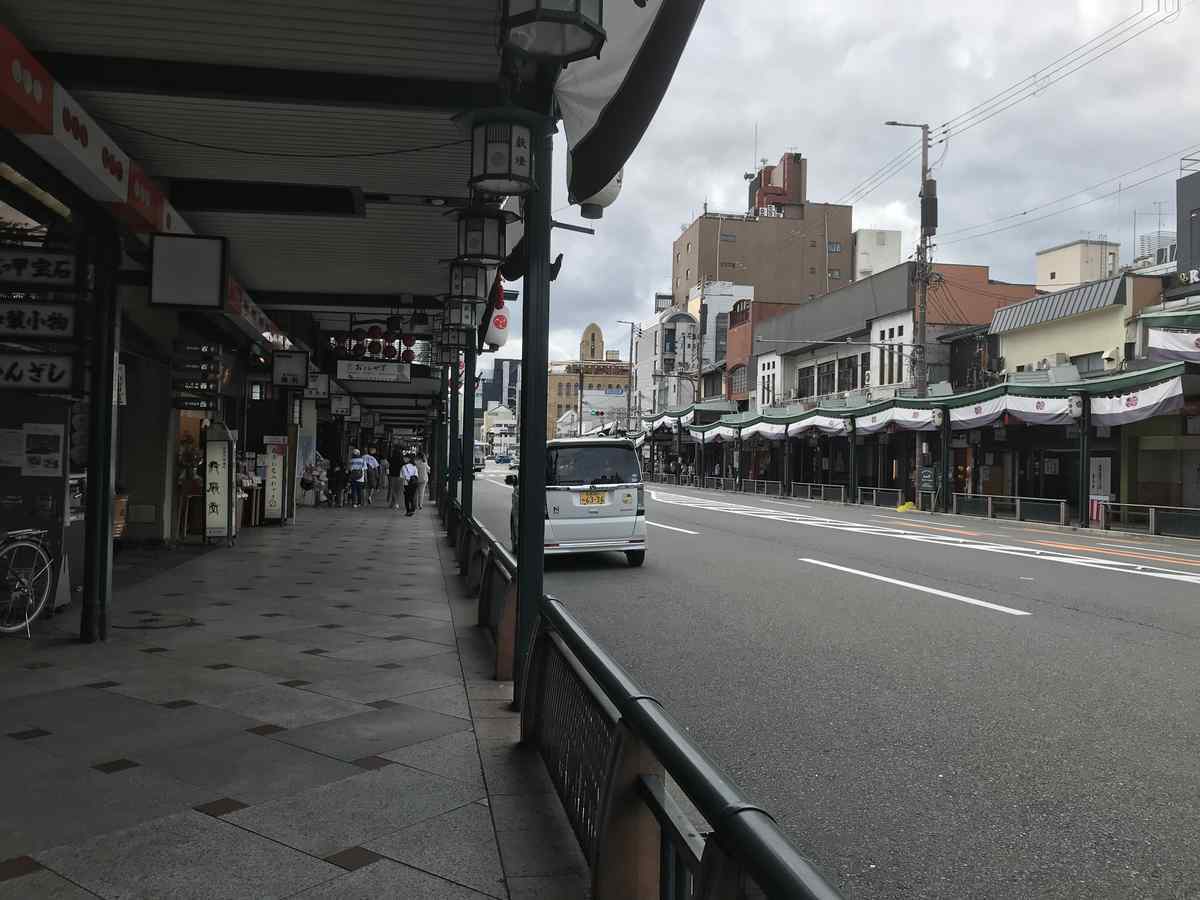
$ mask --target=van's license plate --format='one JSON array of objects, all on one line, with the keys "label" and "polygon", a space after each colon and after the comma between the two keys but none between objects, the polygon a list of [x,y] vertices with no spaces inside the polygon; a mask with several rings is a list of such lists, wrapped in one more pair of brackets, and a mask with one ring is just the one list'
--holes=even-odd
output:
[{"label": "van's license plate", "polygon": [[605,492],[584,492],[580,494],[580,505],[603,505],[605,501]]}]

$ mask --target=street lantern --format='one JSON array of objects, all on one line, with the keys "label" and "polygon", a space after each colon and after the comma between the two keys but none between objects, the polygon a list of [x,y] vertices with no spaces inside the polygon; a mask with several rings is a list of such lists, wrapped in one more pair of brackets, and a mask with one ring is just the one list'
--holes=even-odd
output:
[{"label": "street lantern", "polygon": [[529,113],[510,107],[499,107],[475,112],[471,115],[472,146],[471,173],[468,183],[474,190],[494,196],[524,196],[532,189],[532,131]]},{"label": "street lantern", "polygon": [[458,252],[457,261],[479,265],[499,266],[507,257],[506,236],[506,225],[517,217],[514,213],[503,211],[494,207],[478,205],[463,210],[459,215],[458,228]]},{"label": "street lantern", "polygon": [[503,33],[506,44],[514,50],[531,58],[565,64],[589,57],[598,56],[606,38],[603,26],[603,0],[505,0]]},{"label": "street lantern", "polygon": [[466,349],[470,344],[470,332],[466,331],[459,327],[451,327],[448,325],[443,331],[441,336],[442,346],[455,352]]},{"label": "street lantern", "polygon": [[488,297],[489,276],[487,267],[459,262],[453,262],[450,266],[450,281],[447,299],[451,301],[486,304]]},{"label": "street lantern", "polygon": [[445,307],[445,328],[466,331],[472,331],[478,328],[480,322],[483,304],[473,302],[454,300],[447,300]]}]

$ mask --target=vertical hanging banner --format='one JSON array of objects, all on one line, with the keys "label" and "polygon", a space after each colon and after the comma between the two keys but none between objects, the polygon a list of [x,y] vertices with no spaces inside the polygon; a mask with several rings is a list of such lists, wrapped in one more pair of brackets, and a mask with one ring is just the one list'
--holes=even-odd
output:
[{"label": "vertical hanging banner", "polygon": [[229,537],[229,505],[231,501],[229,487],[230,443],[225,440],[208,440],[205,449],[205,538]]},{"label": "vertical hanging banner", "polygon": [[267,460],[264,485],[265,497],[264,518],[270,520],[282,520],[284,509],[284,483],[288,437],[284,436],[263,436]]}]

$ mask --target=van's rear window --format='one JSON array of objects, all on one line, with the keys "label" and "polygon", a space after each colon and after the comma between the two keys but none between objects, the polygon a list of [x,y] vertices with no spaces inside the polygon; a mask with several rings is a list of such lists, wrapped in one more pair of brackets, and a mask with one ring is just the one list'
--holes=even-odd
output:
[{"label": "van's rear window", "polygon": [[631,447],[591,445],[548,448],[546,482],[548,486],[576,486],[581,485],[635,483],[640,481],[640,466],[635,452]]}]

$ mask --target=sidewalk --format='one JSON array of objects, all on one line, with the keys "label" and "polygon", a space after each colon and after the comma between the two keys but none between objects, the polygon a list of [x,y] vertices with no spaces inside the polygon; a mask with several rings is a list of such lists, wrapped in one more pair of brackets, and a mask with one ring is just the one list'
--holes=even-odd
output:
[{"label": "sidewalk", "polygon": [[78,608],[36,626],[34,641],[4,635],[0,648],[0,899],[45,897],[246,898],[577,898],[587,896],[587,868],[539,758],[517,745],[518,719],[509,709],[512,684],[490,681],[491,651],[441,533],[431,504],[413,518],[379,507],[350,510],[302,509],[296,525],[245,531],[236,548],[204,553],[117,592],[108,644],[77,643]]}]

